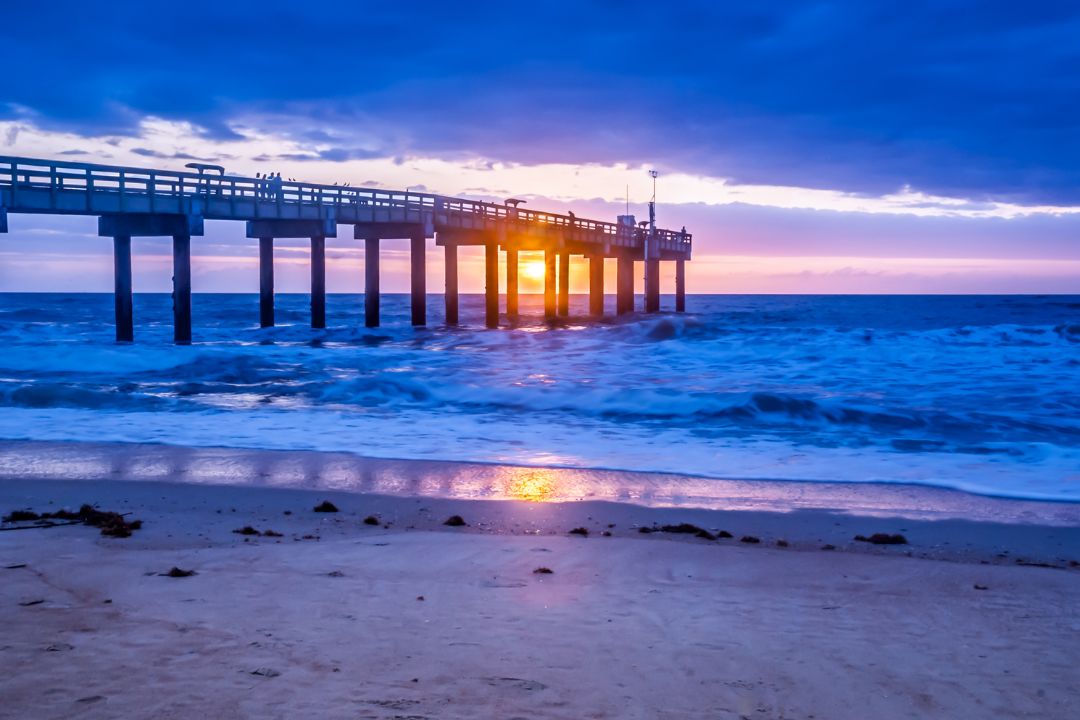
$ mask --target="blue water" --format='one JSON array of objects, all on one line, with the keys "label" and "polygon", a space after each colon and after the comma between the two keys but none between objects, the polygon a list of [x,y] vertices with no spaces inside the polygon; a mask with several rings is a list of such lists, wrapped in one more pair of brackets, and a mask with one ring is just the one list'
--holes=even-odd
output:
[{"label": "blue water", "polygon": [[[383,329],[362,328],[362,296],[336,295],[328,297],[328,331],[308,329],[307,296],[278,296],[278,328],[258,329],[258,297],[251,295],[195,295],[193,306],[195,345],[173,347],[169,296],[136,295],[136,345],[114,345],[111,295],[0,293],[0,438],[140,441],[195,445],[341,450],[374,456],[666,471],[712,477],[925,483],[999,495],[1080,500],[1080,297],[766,296],[690,296],[687,314],[588,321],[585,297],[573,297],[570,320],[546,324],[535,296],[521,299],[526,321],[515,329],[443,328],[440,296],[430,296],[429,329],[410,328],[407,296],[383,296]],[[463,321],[482,322],[482,297],[462,297]]]}]

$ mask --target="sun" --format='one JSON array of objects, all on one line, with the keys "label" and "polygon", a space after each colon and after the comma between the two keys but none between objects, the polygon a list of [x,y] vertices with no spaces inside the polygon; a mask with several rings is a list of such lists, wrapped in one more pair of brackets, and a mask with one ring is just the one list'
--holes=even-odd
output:
[{"label": "sun", "polygon": [[520,270],[521,275],[525,278],[531,280],[543,280],[545,273],[545,266],[543,260],[532,260],[522,263]]}]

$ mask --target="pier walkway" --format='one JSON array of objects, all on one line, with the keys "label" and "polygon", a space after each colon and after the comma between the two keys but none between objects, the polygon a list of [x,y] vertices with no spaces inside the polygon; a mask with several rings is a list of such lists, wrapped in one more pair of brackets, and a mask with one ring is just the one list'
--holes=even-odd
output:
[{"label": "pier walkway", "polygon": [[500,249],[506,256],[506,317],[512,322],[518,317],[518,252],[543,251],[545,260],[545,316],[568,315],[570,257],[579,256],[589,259],[590,314],[603,315],[604,259],[617,259],[616,309],[620,315],[634,310],[634,262],[644,265],[646,312],[659,311],[659,262],[676,262],[676,311],[685,310],[685,262],[691,258],[691,234],[637,225],[631,215],[607,222],[521,208],[513,201],[499,204],[424,193],[257,179],[204,171],[184,172],[0,156],[0,233],[7,232],[10,213],[98,215],[100,236],[113,238],[117,341],[133,341],[131,237],[168,236],[173,237],[175,342],[183,345],[191,342],[191,239],[203,235],[204,219],[246,221],[247,237],[259,240],[260,274],[260,322],[264,327],[274,325],[274,238],[310,238],[311,247],[311,327],[325,328],[325,239],[338,236],[338,225],[353,225],[353,238],[365,241],[365,324],[371,328],[379,325],[379,248],[382,240],[404,239],[410,241],[412,324],[426,325],[425,252],[429,237],[445,250],[446,323],[458,324],[458,284],[457,247],[465,245],[485,247],[486,325],[494,329],[500,322],[498,282]]}]

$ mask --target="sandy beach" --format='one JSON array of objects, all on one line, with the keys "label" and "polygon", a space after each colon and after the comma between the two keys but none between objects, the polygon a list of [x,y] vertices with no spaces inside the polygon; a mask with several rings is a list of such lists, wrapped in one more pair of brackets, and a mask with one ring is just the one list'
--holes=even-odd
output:
[{"label": "sandy beach", "polygon": [[[130,538],[108,538],[83,525],[0,532],[1,717],[518,718],[771,718],[1072,717],[1077,699],[1075,667],[1080,639],[1080,526],[1070,520],[1075,506],[1046,504],[1044,523],[886,517],[825,508],[785,512],[649,507],[603,501],[565,503],[423,497],[309,489],[5,476],[0,481],[0,508],[44,512],[91,503],[143,522]],[[711,540],[684,534],[639,531],[686,522],[734,537]],[[852,538],[875,533],[904,533],[907,545],[877,546]],[[468,525],[448,528],[443,521],[456,513]],[[242,535],[245,526],[282,535]],[[164,575],[174,567],[196,574],[178,578]],[[313,512],[325,500],[339,512]]]}]

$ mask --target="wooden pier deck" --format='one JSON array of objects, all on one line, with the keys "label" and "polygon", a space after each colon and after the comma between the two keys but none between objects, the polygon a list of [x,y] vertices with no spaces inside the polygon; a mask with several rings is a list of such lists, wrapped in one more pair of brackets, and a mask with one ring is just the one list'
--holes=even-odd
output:
[{"label": "wooden pier deck", "polygon": [[545,259],[545,316],[567,315],[569,266],[572,255],[587,258],[590,264],[590,313],[603,315],[603,262],[608,257],[617,259],[616,307],[619,314],[634,311],[634,262],[644,263],[646,312],[659,311],[659,262],[676,262],[676,311],[685,310],[685,262],[691,258],[691,234],[635,225],[632,219],[607,222],[493,203],[425,193],[283,181],[278,183],[247,177],[0,156],[0,233],[7,232],[9,214],[25,213],[99,216],[99,235],[114,239],[116,338],[123,343],[133,341],[131,261],[131,237],[171,236],[174,244],[174,340],[182,345],[191,342],[191,241],[203,235],[204,219],[245,221],[248,237],[259,240],[260,276],[260,324],[274,325],[273,243],[275,238],[309,238],[311,243],[311,325],[325,328],[325,239],[338,237],[338,225],[353,225],[352,238],[365,240],[365,323],[369,327],[379,326],[379,248],[382,240],[404,239],[410,241],[412,324],[426,325],[425,252],[429,237],[444,249],[446,262],[446,323],[458,324],[457,247],[465,245],[485,247],[485,325],[494,328],[500,324],[498,281],[500,250],[507,256],[506,316],[513,322],[518,314],[518,252],[543,251]]}]

